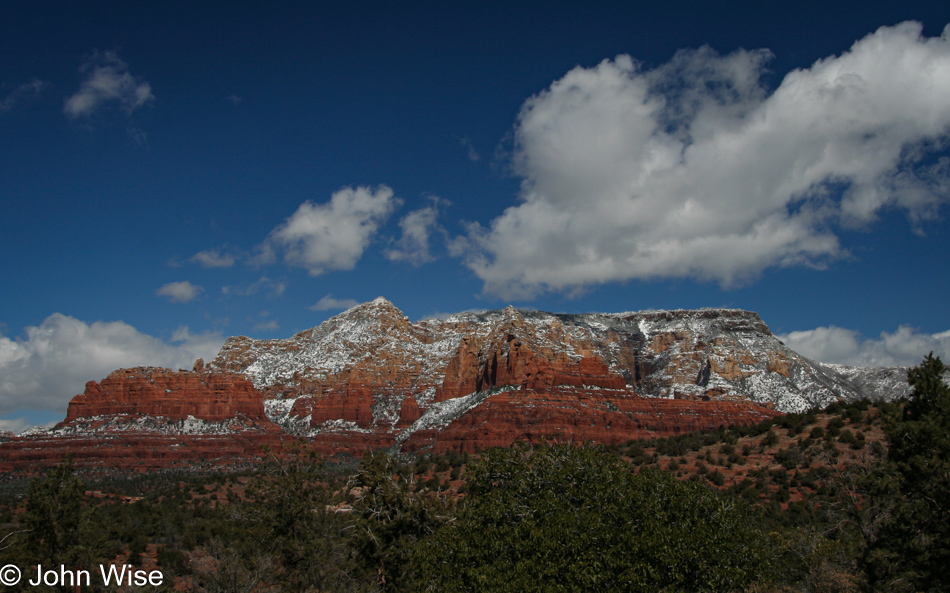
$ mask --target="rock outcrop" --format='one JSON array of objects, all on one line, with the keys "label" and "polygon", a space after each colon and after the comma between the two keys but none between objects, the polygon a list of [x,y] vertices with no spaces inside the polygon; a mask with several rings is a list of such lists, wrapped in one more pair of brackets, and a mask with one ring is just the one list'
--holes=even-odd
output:
[{"label": "rock outcrop", "polygon": [[[823,365],[800,356],[776,338],[755,312],[725,309],[633,312],[608,314],[555,315],[511,308],[411,323],[393,304],[381,298],[357,306],[287,340],[253,340],[242,336],[228,340],[209,368],[246,374],[269,399],[294,401],[274,408],[283,411],[277,420],[298,430],[318,430],[328,422],[363,428],[408,426],[423,416],[430,405],[495,388],[512,387],[540,391],[561,387],[611,389],[653,398],[756,403],[782,412],[799,411],[840,400],[896,397],[895,384],[859,378],[873,376],[867,370]],[[361,411],[340,412],[359,399]]]},{"label": "rock outcrop", "polygon": [[[227,341],[209,368],[244,373],[267,395],[268,416],[291,433],[316,439],[362,434],[391,435],[402,449],[455,447],[469,449],[541,436],[607,441],[634,438],[650,425],[656,434],[672,434],[681,430],[757,421],[776,412],[799,411],[845,398],[900,396],[889,383],[855,380],[865,371],[814,363],[784,346],[754,312],[724,309],[634,312],[610,314],[559,315],[514,309],[467,313],[413,323],[384,298],[357,306],[289,339],[256,341],[241,336]],[[651,417],[634,425],[613,414],[630,406]],[[601,400],[618,409],[606,411],[590,402]]]},{"label": "rock outcrop", "polygon": [[111,428],[100,425],[98,430],[85,430],[86,426],[80,425],[69,431],[43,431],[15,437],[0,443],[0,473],[22,472],[34,474],[60,462],[67,454],[72,455],[75,467],[86,472],[102,472],[105,476],[115,470],[135,472],[149,472],[174,468],[193,471],[204,471],[219,468],[233,469],[254,467],[256,461],[262,457],[264,445],[277,446],[286,435],[282,431],[251,430],[200,434],[164,432],[119,421],[113,423]]},{"label": "rock outcrop", "polygon": [[[179,463],[195,454],[206,460],[232,455],[245,461],[264,443],[289,435],[310,439],[323,453],[359,453],[384,446],[403,451],[458,449],[468,451],[524,440],[616,442],[734,424],[753,423],[782,412],[797,411],[843,399],[897,397],[908,390],[899,369],[871,370],[814,363],[784,346],[754,312],[725,309],[560,315],[509,308],[411,323],[395,306],[381,298],[353,308],[311,329],[284,340],[229,339],[212,362],[197,361],[192,372],[143,367],[116,371],[98,383],[92,380],[70,404],[66,420],[51,431],[0,443],[0,466],[34,462],[49,439],[73,439],[91,460],[96,454],[121,465]],[[109,447],[91,445],[108,437]]]},{"label": "rock outcrop", "polygon": [[278,443],[287,434],[266,416],[261,392],[241,374],[207,370],[196,364],[195,371],[175,371],[151,366],[117,370],[101,381],[88,381],[84,393],[71,399],[65,420],[50,431],[38,431],[0,442],[0,471],[29,470],[57,463],[69,452],[77,467],[87,470],[102,468],[136,471],[150,471],[174,467],[208,469],[218,466],[243,467],[261,454],[263,445]]},{"label": "rock outcrop", "polygon": [[486,447],[507,446],[517,440],[533,443],[575,442],[618,443],[640,438],[664,437],[697,430],[710,430],[725,426],[754,424],[778,413],[755,405],[730,402],[675,400],[639,397],[612,390],[598,389],[553,388],[540,391],[530,390],[503,391],[489,397],[480,405],[459,416],[442,428],[425,428],[412,432],[401,445],[404,451],[429,449],[439,452],[450,450],[473,452]]},{"label": "rock outcrop", "polygon": [[65,423],[78,419],[120,414],[156,416],[174,420],[183,420],[189,417],[212,422],[226,421],[240,415],[255,421],[267,422],[262,395],[243,375],[229,372],[179,371],[153,367],[139,367],[115,371],[100,382],[88,381],[84,393],[76,396],[69,402]]}]

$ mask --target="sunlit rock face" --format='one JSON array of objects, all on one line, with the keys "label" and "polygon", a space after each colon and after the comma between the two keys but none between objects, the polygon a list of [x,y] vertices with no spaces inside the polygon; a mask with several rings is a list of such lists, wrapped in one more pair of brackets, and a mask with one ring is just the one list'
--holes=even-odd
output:
[{"label": "sunlit rock face", "polygon": [[324,454],[355,454],[382,447],[404,452],[457,450],[469,452],[522,440],[533,442],[616,442],[754,422],[779,414],[860,398],[891,399],[907,393],[906,369],[866,369],[821,364],[802,357],[776,339],[755,312],[716,309],[559,315],[513,308],[460,314],[413,323],[389,301],[380,298],[357,306],[289,339],[255,340],[245,337],[231,337],[208,365],[199,360],[192,371],[144,367],[117,370],[99,382],[92,381],[70,403],[66,420],[50,431],[38,431],[0,443],[0,468],[59,459],[73,441],[77,459],[144,469],[193,463],[239,463],[259,454],[261,446],[290,436],[306,438]]},{"label": "sunlit rock face", "polygon": [[[817,363],[800,356],[775,338],[756,313],[733,309],[714,309],[561,315],[513,309],[460,314],[444,319],[412,323],[390,301],[380,298],[351,309],[287,340],[253,340],[245,337],[229,338],[210,367],[244,374],[270,398],[308,398],[308,404],[295,403],[293,416],[309,410],[341,407],[342,400],[372,401],[373,413],[344,418],[363,427],[385,424],[407,424],[401,412],[423,411],[431,404],[506,385],[538,390],[561,387],[614,389],[649,397],[673,399],[742,401],[770,405],[781,412],[796,411],[842,399],[883,396],[888,386],[868,381],[861,384],[847,373],[864,377],[872,372]],[[311,427],[317,427],[329,418],[322,412],[311,417]],[[416,404],[401,405],[406,396],[412,396]]]},{"label": "sunlit rock face", "polygon": [[248,467],[262,454],[264,445],[276,445],[287,434],[266,417],[263,394],[241,374],[208,370],[197,363],[193,371],[146,367],[116,370],[100,382],[89,381],[83,393],[71,399],[65,420],[50,430],[35,430],[0,441],[0,472],[23,471],[30,473],[59,462],[69,453],[78,469],[94,471],[154,471],[171,468],[205,470],[221,467],[232,469]]},{"label": "sunlit rock face", "polygon": [[100,382],[89,381],[83,394],[77,395],[70,401],[65,422],[69,422],[80,418],[121,414],[134,415],[148,415],[182,421],[189,417],[210,422],[230,420],[239,414],[256,421],[266,421],[262,395],[243,375],[237,373],[202,371],[173,371],[169,369],[149,367],[116,370]]},{"label": "sunlit rock face", "polygon": [[[712,403],[734,403],[759,413],[799,411],[839,400],[898,395],[907,390],[898,370],[885,377],[869,377],[882,371],[832,367],[803,358],[776,339],[755,312],[716,309],[564,315],[513,309],[457,314],[442,320],[431,319],[413,323],[390,302],[380,297],[335,316],[319,326],[283,340],[254,340],[244,337],[230,338],[209,367],[244,374],[265,394],[269,418],[295,434],[310,436],[340,432],[393,433],[397,444],[419,442],[418,431],[454,432],[493,409],[517,425],[522,416],[543,427],[535,432],[580,437],[581,429],[564,430],[564,419],[535,410],[568,406],[582,417],[594,413],[588,403],[592,393],[614,407],[628,406],[645,398],[694,402],[688,416],[709,418],[708,426],[753,419],[713,420]],[[595,440],[631,438],[628,432],[641,430],[617,420],[606,430],[585,436]],[[497,445],[513,438],[526,438],[524,431],[490,426],[482,432],[503,432],[484,441]],[[675,423],[652,421],[644,423],[671,433]],[[463,447],[481,446],[474,436]],[[478,422],[497,424],[490,414]]]}]

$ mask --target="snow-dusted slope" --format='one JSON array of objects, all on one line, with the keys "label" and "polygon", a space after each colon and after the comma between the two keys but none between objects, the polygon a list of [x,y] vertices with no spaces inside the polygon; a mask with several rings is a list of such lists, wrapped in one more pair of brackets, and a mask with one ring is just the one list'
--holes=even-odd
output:
[{"label": "snow-dusted slope", "polygon": [[412,323],[395,306],[381,297],[341,313],[316,327],[283,340],[229,339],[207,368],[200,360],[193,371],[148,368],[120,369],[99,383],[92,381],[70,404],[67,419],[56,428],[0,443],[0,466],[25,467],[43,455],[58,460],[65,447],[79,452],[89,464],[105,463],[131,452],[151,468],[203,459],[244,460],[289,433],[309,438],[318,451],[331,455],[387,448],[402,451],[475,451],[486,447],[510,445],[514,440],[612,443],[760,421],[781,412],[798,411],[840,400],[897,398],[908,393],[905,368],[864,369],[819,363],[800,356],[776,338],[755,312],[715,309],[558,315],[514,308],[457,314],[445,319]]},{"label": "snow-dusted slope", "polygon": [[[426,424],[426,413],[443,415],[445,406],[434,403],[511,383],[515,354],[535,365],[540,364],[560,369],[573,368],[585,359],[603,361],[612,376],[621,377],[630,391],[647,397],[710,400],[749,401],[771,406],[781,411],[798,411],[844,399],[892,399],[908,392],[903,369],[862,369],[817,363],[795,353],[775,337],[755,312],[729,309],[715,309],[559,315],[513,308],[456,314],[444,319],[412,323],[387,299],[378,298],[337,315],[318,326],[284,340],[253,340],[242,336],[229,339],[210,367],[244,373],[269,397],[281,400],[266,406],[273,420],[298,427],[315,402],[328,394],[360,386],[371,400],[372,418],[350,418],[347,423],[394,426],[401,421]],[[407,404],[417,410],[416,417],[405,417]]]}]

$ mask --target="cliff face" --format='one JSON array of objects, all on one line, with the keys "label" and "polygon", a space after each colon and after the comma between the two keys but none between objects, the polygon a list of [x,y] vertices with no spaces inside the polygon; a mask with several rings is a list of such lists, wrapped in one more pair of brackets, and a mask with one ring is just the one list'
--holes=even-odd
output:
[{"label": "cliff face", "polygon": [[[797,411],[843,399],[896,396],[907,390],[898,370],[866,370],[815,363],[796,354],[774,337],[755,312],[721,309],[603,314],[557,315],[511,308],[413,323],[382,297],[349,310],[312,329],[283,340],[229,339],[207,369],[199,360],[194,371],[142,368],[118,370],[100,382],[91,381],[70,404],[66,420],[45,436],[86,440],[103,435],[141,440],[143,434],[156,439],[149,450],[133,454],[142,459],[187,459],[189,450],[212,456],[213,440],[240,435],[243,456],[253,455],[260,444],[288,434],[310,439],[326,454],[390,447],[404,451],[457,449],[469,451],[524,440],[613,442],[758,421],[781,412]],[[35,447],[27,446],[17,454],[14,439],[0,445],[0,461],[28,462]]]},{"label": "cliff face", "polygon": [[157,416],[173,420],[183,420],[189,417],[212,422],[228,420],[240,415],[255,421],[267,422],[261,393],[242,375],[236,373],[201,371],[190,372],[150,367],[116,370],[100,382],[88,381],[83,394],[75,396],[69,404],[65,423],[78,419],[120,414]]},{"label": "cliff face", "polygon": [[35,469],[57,463],[67,454],[72,454],[77,467],[88,469],[120,469],[134,471],[150,471],[173,467],[209,469],[217,466],[242,467],[260,455],[264,444],[275,444],[287,434],[266,417],[262,394],[241,374],[204,370],[203,365],[196,365],[195,371],[173,371],[161,368],[141,367],[115,371],[100,382],[89,381],[83,394],[75,396],[69,405],[66,419],[50,431],[40,431],[0,442],[0,472]]},{"label": "cliff face", "polygon": [[[210,367],[245,374],[266,394],[267,416],[292,433],[317,439],[349,433],[391,435],[403,449],[424,446],[470,448],[544,436],[604,441],[634,438],[650,425],[658,435],[722,424],[754,422],[773,412],[799,411],[843,399],[897,397],[907,390],[897,381],[885,381],[866,370],[816,364],[784,346],[754,312],[723,309],[633,312],[609,314],[555,315],[511,308],[411,323],[395,306],[381,298],[337,315],[319,326],[285,340],[230,339]],[[626,422],[625,406],[651,416],[638,424]]]},{"label": "cliff face", "polygon": [[428,320],[413,324],[389,302],[380,298],[345,312],[312,329],[285,340],[253,340],[243,337],[228,340],[210,367],[245,374],[268,396],[268,417],[301,434],[346,427],[357,429],[404,428],[423,418],[431,405],[495,388],[512,387],[539,392],[560,387],[606,389],[653,398],[756,403],[782,412],[799,411],[841,399],[884,397],[889,393],[846,373],[846,368],[821,365],[800,356],[774,337],[755,312],[721,309],[603,314],[555,315],[533,311],[504,310],[453,315],[445,320]]},{"label": "cliff face", "polygon": [[457,416],[450,414],[443,420],[433,413],[430,423],[420,422],[413,431],[407,431],[397,436],[397,441],[406,452],[429,448],[439,452],[450,450],[473,452],[485,447],[507,446],[518,439],[532,443],[547,442],[572,442],[621,443],[632,439],[670,436],[691,431],[716,429],[721,426],[753,424],[778,414],[765,408],[743,403],[645,398],[614,390],[565,388],[559,387],[538,391],[521,389],[501,391],[486,398]]}]

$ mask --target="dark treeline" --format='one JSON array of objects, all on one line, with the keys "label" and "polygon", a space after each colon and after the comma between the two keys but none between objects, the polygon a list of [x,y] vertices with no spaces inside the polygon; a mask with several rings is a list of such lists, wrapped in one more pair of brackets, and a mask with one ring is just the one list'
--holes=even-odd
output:
[{"label": "dark treeline", "polygon": [[[902,402],[837,404],[820,411],[783,416],[760,424],[608,446],[516,445],[471,456],[453,453],[398,460],[383,452],[367,454],[358,463],[326,463],[300,442],[270,452],[258,471],[201,477],[168,474],[86,483],[75,474],[69,459],[32,481],[22,499],[9,498],[0,516],[0,566],[12,564],[33,575],[36,566],[90,568],[115,562],[163,572],[162,586],[105,587],[96,579],[82,591],[309,592],[495,591],[793,592],[934,592],[950,590],[950,397],[941,360],[930,356],[908,374],[914,393]],[[72,591],[72,587],[39,585],[34,591]]]}]

